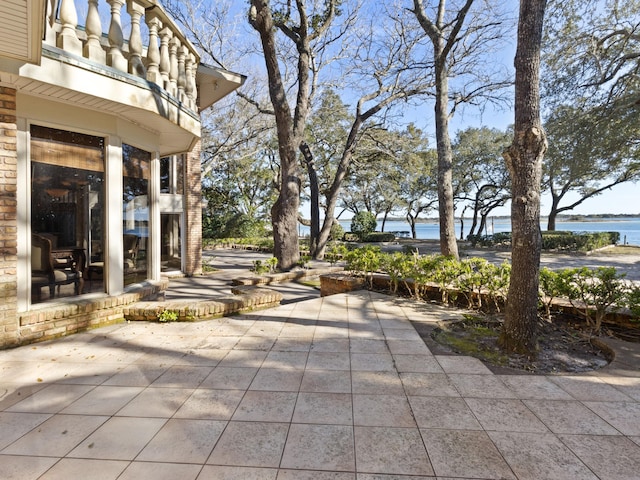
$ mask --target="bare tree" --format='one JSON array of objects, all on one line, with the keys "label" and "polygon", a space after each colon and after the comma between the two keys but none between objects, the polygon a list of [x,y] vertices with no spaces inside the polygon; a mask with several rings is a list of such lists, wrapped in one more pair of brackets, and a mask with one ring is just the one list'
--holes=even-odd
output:
[{"label": "bare tree", "polygon": [[[297,153],[302,141],[310,106],[311,70],[313,52],[312,42],[321,36],[329,27],[335,18],[338,0],[328,0],[319,6],[319,10],[308,10],[305,0],[297,0],[292,8],[292,2],[278,3],[275,8],[269,0],[251,0],[249,19],[251,25],[259,34],[268,77],[269,93],[275,116],[280,160],[280,184],[279,195],[271,210],[274,241],[274,255],[281,270],[289,270],[297,264],[300,256],[299,252],[297,228],[301,186],[300,169]],[[296,79],[295,108],[292,113],[289,103],[288,91],[279,63],[280,53],[276,38],[278,30],[296,46]]]},{"label": "bare tree", "polygon": [[[441,254],[458,257],[454,218],[454,198],[452,182],[452,152],[449,131],[449,121],[456,108],[466,102],[477,101],[483,96],[494,99],[494,92],[505,86],[508,82],[481,77],[484,70],[481,65],[482,58],[488,54],[496,41],[502,38],[502,29],[506,26],[501,16],[487,1],[471,0],[452,2],[454,6],[447,8],[447,0],[439,0],[434,7],[423,0],[413,0],[413,12],[422,28],[432,44],[435,73],[435,117],[438,163],[438,195]],[[455,76],[461,77],[463,84],[457,91],[450,91],[450,78]],[[474,4],[480,5],[473,10]]]},{"label": "bare tree", "polygon": [[504,325],[499,341],[504,350],[534,355],[537,349],[536,328],[538,316],[538,295],[541,245],[540,218],[540,189],[543,157],[547,147],[546,135],[542,127],[540,115],[540,55],[542,39],[542,31],[546,0],[521,0],[515,63],[516,70],[515,89],[515,113],[514,138],[511,146],[503,153],[511,176],[512,188],[511,219],[512,225],[512,273],[510,279]]},{"label": "bare tree", "polygon": [[353,82],[352,89],[359,93],[352,122],[339,159],[333,179],[326,192],[325,218],[320,229],[315,256],[322,259],[329,238],[341,189],[354,157],[354,153],[363,132],[373,119],[379,116],[391,115],[400,100],[406,100],[426,94],[433,88],[433,80],[428,68],[416,68],[412,59],[421,46],[421,38],[403,15],[404,11],[395,9],[392,13],[385,16],[374,16],[369,19],[366,28],[352,31],[352,44],[353,50],[350,55],[351,70],[345,74]]}]

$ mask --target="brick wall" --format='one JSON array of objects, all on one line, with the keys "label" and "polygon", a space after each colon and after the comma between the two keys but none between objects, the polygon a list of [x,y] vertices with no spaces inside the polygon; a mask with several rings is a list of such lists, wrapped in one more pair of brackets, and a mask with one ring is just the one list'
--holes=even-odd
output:
[{"label": "brick wall", "polygon": [[199,141],[196,146],[191,152],[186,155],[185,164],[185,176],[187,188],[185,195],[186,210],[185,213],[186,243],[185,274],[189,276],[202,274],[202,212],[201,162],[200,158],[201,146]]},{"label": "brick wall", "polygon": [[0,86],[0,345],[10,346],[18,344],[17,297],[17,204],[16,198],[17,182],[17,161],[16,90]]}]

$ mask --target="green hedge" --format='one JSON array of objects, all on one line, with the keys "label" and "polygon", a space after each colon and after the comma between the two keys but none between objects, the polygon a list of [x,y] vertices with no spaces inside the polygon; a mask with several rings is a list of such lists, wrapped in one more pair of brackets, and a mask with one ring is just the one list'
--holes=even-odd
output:
[{"label": "green hedge", "polygon": [[[542,250],[553,251],[586,252],[618,243],[620,238],[619,232],[582,232],[560,231],[542,231]],[[511,246],[511,232],[501,232],[492,235],[480,236],[473,236],[469,238],[473,245],[488,246]]]},{"label": "green hedge", "polygon": [[395,240],[396,238],[395,234],[387,232],[372,232],[364,236],[364,242],[390,242]]}]

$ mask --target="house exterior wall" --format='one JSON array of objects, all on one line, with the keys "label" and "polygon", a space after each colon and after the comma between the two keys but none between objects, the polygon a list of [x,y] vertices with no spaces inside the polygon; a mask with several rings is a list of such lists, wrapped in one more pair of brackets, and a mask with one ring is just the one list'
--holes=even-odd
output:
[{"label": "house exterior wall", "polygon": [[199,140],[194,149],[186,155],[185,168],[186,189],[185,196],[185,224],[186,235],[185,242],[186,246],[185,271],[184,273],[189,276],[197,275],[202,273],[202,207],[201,164],[200,158],[201,148],[201,143]]},{"label": "house exterior wall", "polygon": [[17,185],[17,156],[16,89],[0,86],[0,346],[11,346],[19,343],[17,316],[17,203],[16,199]]}]

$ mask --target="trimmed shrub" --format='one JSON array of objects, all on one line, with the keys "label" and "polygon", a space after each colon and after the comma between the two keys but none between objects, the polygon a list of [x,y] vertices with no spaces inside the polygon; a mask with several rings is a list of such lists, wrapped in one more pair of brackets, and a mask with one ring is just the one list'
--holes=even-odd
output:
[{"label": "trimmed shrub", "polygon": [[374,214],[370,212],[365,211],[356,213],[352,219],[351,224],[351,232],[357,234],[360,240],[364,239],[366,235],[370,233],[375,231],[377,225],[377,221]]},{"label": "trimmed shrub", "polygon": [[391,242],[396,240],[395,234],[387,232],[372,232],[364,235],[363,241],[368,242]]}]

